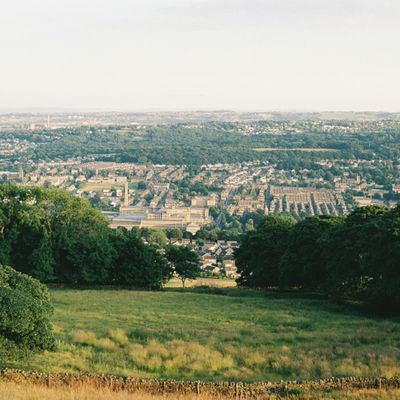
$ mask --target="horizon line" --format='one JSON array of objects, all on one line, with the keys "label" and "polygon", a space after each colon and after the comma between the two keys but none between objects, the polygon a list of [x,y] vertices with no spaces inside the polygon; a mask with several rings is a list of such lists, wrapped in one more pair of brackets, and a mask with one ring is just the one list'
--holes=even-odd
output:
[{"label": "horizon line", "polygon": [[349,110],[331,109],[315,110],[279,109],[231,109],[227,108],[203,109],[190,108],[186,109],[155,108],[139,109],[128,110],[130,109],[86,108],[79,109],[75,108],[49,108],[45,107],[33,108],[27,107],[29,108],[12,108],[0,108],[0,114],[44,114],[55,113],[59,114],[70,113],[81,113],[85,114],[94,113],[110,113],[131,114],[142,113],[146,114],[159,113],[168,113],[172,114],[183,113],[266,113],[307,114],[320,113],[331,113],[376,114],[382,113],[389,114],[399,114],[400,110],[396,111],[378,110]]}]

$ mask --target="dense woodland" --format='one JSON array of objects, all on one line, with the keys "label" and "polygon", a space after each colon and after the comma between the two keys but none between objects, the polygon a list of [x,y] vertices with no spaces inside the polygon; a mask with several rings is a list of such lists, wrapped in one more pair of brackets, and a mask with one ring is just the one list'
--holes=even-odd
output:
[{"label": "dense woodland", "polygon": [[373,308],[378,311],[400,310],[400,207],[390,210],[376,205],[357,209],[346,218],[330,217],[310,217],[298,222],[290,217],[269,216],[253,231],[247,233],[235,255],[240,276],[238,283],[243,286],[260,288],[275,287],[283,289],[294,288],[305,291],[310,291],[364,300]]},{"label": "dense woodland", "polygon": [[[262,131],[262,127],[269,121],[259,121],[261,132],[250,135],[244,135],[237,126],[224,123],[211,123],[194,126],[183,124],[123,128],[119,127],[99,128],[62,129],[47,131],[18,131],[11,133],[2,133],[2,138],[14,138],[31,142],[35,145],[23,154],[16,155],[16,159],[21,161],[31,159],[35,161],[61,158],[93,156],[97,159],[124,162],[171,164],[188,164],[199,165],[209,163],[227,163],[260,160],[267,160],[278,164],[279,168],[311,168],[314,162],[323,158],[346,159],[374,159],[395,160],[400,158],[400,132],[396,124],[374,129],[370,128],[356,133],[345,133],[338,131],[321,132],[317,129],[310,129],[299,132],[287,132],[283,134],[274,134]],[[255,148],[278,148],[282,149],[309,148],[325,150],[320,152],[301,152],[294,150],[286,150],[270,152],[256,152]]]},{"label": "dense woodland", "polygon": [[[169,248],[165,255],[163,249],[166,245],[166,235],[161,231],[146,231],[119,229],[114,230],[108,227],[108,220],[97,210],[93,209],[87,201],[77,198],[62,190],[4,185],[0,185],[0,264],[9,265],[19,271],[30,275],[44,283],[60,283],[76,285],[117,285],[151,289],[160,288],[175,272],[182,278],[196,276],[199,271],[198,260],[191,252],[181,253],[186,248],[178,249]],[[146,241],[141,237],[145,235]]]}]

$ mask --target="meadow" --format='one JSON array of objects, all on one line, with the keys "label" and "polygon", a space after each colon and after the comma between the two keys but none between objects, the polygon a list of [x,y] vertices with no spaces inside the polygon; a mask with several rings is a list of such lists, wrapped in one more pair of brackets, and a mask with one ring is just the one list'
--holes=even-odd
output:
[{"label": "meadow", "polygon": [[[230,288],[237,287],[237,284],[235,280],[226,278],[222,279],[214,278],[206,278],[200,277],[194,280],[189,279],[185,281],[185,288],[193,288],[204,287],[206,286],[212,288]],[[166,288],[182,288],[182,282],[179,278],[173,277],[163,286]]]},{"label": "meadow", "polygon": [[367,316],[347,306],[316,298],[306,298],[295,295],[233,288],[198,288],[183,289],[170,288],[155,292],[120,290],[90,290],[52,289],[51,294],[55,309],[53,320],[57,338],[57,351],[44,353],[25,360],[2,362],[0,366],[51,372],[102,373],[131,376],[216,381],[238,381],[251,382],[263,380],[317,379],[334,376],[379,376],[390,377],[400,375],[400,320]]}]

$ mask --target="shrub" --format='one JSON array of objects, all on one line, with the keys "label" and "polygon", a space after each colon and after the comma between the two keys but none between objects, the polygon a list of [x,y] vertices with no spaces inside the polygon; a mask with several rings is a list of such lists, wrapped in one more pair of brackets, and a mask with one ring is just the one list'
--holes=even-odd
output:
[{"label": "shrub", "polygon": [[55,339],[49,319],[53,310],[47,288],[38,281],[24,274],[18,272],[9,267],[0,265],[0,346],[10,345],[10,347],[35,351],[46,350],[52,350],[55,346]]}]

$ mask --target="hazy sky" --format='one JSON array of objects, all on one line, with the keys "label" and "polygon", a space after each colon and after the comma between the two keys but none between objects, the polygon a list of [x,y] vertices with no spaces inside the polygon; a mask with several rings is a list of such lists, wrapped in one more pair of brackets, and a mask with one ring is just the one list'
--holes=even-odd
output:
[{"label": "hazy sky", "polygon": [[0,109],[148,110],[207,109],[263,110],[375,110],[400,111],[400,0],[2,0],[0,12]]}]

